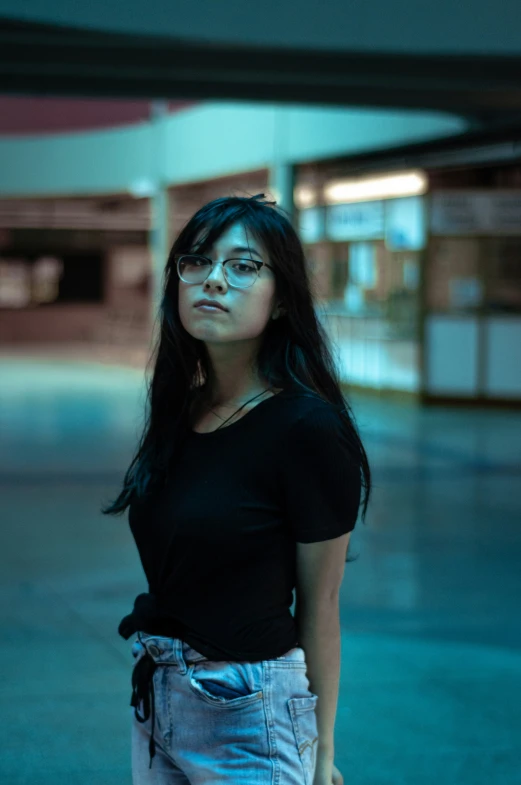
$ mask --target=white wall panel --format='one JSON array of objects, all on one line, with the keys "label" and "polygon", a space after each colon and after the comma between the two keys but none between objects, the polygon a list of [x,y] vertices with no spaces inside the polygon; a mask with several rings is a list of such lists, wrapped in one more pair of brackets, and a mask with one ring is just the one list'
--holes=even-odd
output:
[{"label": "white wall panel", "polygon": [[426,321],[425,349],[426,355],[426,390],[433,394],[461,396],[477,396],[478,374],[478,320],[474,317],[456,317],[440,315],[430,315]]},{"label": "white wall panel", "polygon": [[385,336],[387,325],[384,319],[358,318],[338,315],[319,310],[318,313],[330,338],[340,378],[346,383],[381,389],[391,389],[418,393],[420,387],[419,354],[419,345],[417,340],[408,340],[390,339]]},{"label": "white wall panel", "polygon": [[521,397],[521,317],[489,317],[486,323],[486,331],[487,339],[485,388],[487,394],[495,396],[504,396]]}]

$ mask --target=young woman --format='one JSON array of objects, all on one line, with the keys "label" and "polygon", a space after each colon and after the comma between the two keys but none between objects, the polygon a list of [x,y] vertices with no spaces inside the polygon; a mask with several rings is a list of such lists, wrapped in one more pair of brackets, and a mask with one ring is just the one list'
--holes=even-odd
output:
[{"label": "young woman", "polygon": [[[344,779],[334,764],[334,727],[338,696],[340,657],[339,593],[349,541],[364,493],[362,519],[366,512],[370,490],[370,468],[349,407],[344,401],[324,333],[315,313],[302,246],[287,217],[261,194],[251,198],[228,197],[209,202],[194,215],[175,241],[165,268],[160,328],[144,432],[118,498],[102,512],[117,515],[129,507],[129,521],[148,583],[148,591],[137,596],[132,613],[121,621],[118,632],[126,639],[137,633],[132,649],[132,765],[134,785],[303,785],[341,785]],[[290,613],[296,588],[295,613]]]}]

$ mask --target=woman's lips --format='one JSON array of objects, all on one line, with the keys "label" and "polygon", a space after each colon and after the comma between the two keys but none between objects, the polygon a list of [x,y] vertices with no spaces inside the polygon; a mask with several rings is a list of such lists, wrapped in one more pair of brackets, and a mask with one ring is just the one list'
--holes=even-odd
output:
[{"label": "woman's lips", "polygon": [[204,312],[211,313],[223,313],[227,312],[223,309],[217,306],[201,305],[197,306],[196,305],[196,309]]}]

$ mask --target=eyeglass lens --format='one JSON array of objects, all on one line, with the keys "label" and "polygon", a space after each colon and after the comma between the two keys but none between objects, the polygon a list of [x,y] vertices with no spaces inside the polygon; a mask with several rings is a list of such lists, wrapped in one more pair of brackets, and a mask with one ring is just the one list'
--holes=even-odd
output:
[{"label": "eyeglass lens", "polygon": [[[224,273],[229,283],[238,287],[246,287],[251,286],[257,277],[258,273],[257,267],[251,260],[245,259],[229,259],[223,265],[224,269]],[[179,274],[182,280],[188,283],[201,283],[207,278],[214,263],[202,257],[191,255],[186,255],[179,258],[178,262]]]}]

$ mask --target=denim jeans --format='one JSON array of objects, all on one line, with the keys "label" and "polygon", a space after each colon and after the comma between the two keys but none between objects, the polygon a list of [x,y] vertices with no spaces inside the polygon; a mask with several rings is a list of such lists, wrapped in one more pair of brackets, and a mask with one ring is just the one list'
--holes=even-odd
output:
[{"label": "denim jeans", "polygon": [[[297,647],[274,659],[254,662],[212,661],[181,640],[138,632],[131,650],[135,665],[147,651],[157,665],[153,678],[155,701],[155,722],[154,737],[156,752],[150,769],[149,749],[151,717],[145,722],[138,722],[132,709],[132,785],[266,785],[313,785],[318,738],[315,712],[318,696],[309,691],[304,649]],[[143,716],[141,701],[137,710]]]}]

